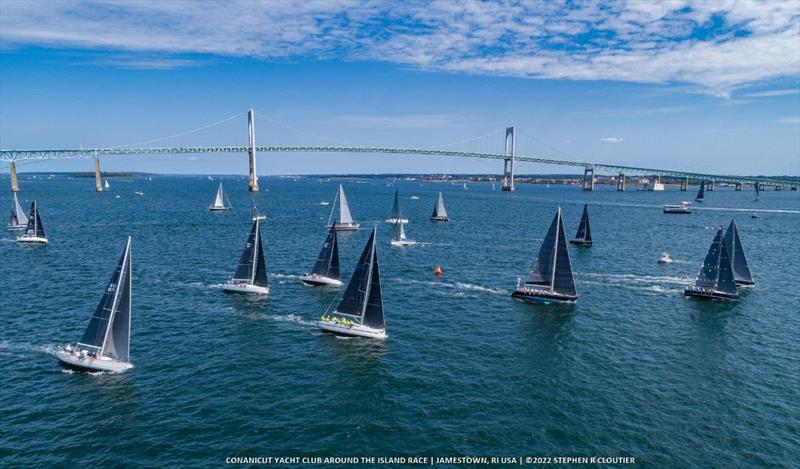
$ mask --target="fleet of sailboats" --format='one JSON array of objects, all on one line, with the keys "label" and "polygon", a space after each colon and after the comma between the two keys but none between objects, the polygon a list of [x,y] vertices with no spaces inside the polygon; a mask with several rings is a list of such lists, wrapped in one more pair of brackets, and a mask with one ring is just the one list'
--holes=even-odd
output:
[{"label": "fleet of sailboats", "polygon": [[16,238],[17,242],[27,243],[48,244],[48,239],[43,226],[35,199],[32,203],[30,213],[28,217],[26,228],[24,233]]},{"label": "fleet of sailboats", "polygon": [[222,183],[220,181],[216,194],[214,202],[207,207],[211,211],[224,211],[231,210],[232,206],[227,196],[224,191]]},{"label": "fleet of sailboats", "polygon": [[443,198],[442,192],[439,192],[437,201],[430,219],[435,222],[446,222],[449,220],[445,206]]},{"label": "fleet of sailboats", "polygon": [[253,222],[251,230],[244,248],[241,254],[237,268],[231,280],[223,285],[223,290],[227,292],[268,295],[269,291],[269,287],[260,230],[261,219],[256,218]]},{"label": "fleet of sailboats", "polygon": [[383,305],[377,249],[377,228],[374,228],[364,248],[343,296],[335,310],[331,313],[325,312],[319,322],[319,327],[324,331],[341,335],[380,339],[387,338],[384,316],[384,305]]},{"label": "fleet of sailboats", "polygon": [[394,200],[390,216],[385,222],[391,224],[404,224],[408,223],[408,219],[403,218],[402,211],[400,207],[399,194],[399,189],[396,189],[395,194]]},{"label": "fleet of sailboats", "polygon": [[89,371],[123,372],[133,367],[130,361],[130,350],[132,299],[132,278],[131,237],[129,236],[124,250],[99,303],[82,337],[76,346],[69,345],[58,350],[55,355],[64,366],[80,370]]},{"label": "fleet of sailboats", "polygon": [[[327,227],[332,227],[338,231],[355,231],[359,229],[360,225],[353,220],[345,194],[343,187],[340,183],[339,186],[338,191],[334,201],[328,221]],[[339,209],[338,218],[332,222],[335,209],[338,205]]]},{"label": "fleet of sailboats", "polygon": [[562,222],[561,208],[559,207],[552,221],[533,266],[524,283],[518,277],[516,289],[512,294],[513,298],[536,303],[574,303],[578,297]]},{"label": "fleet of sailboats", "polygon": [[583,213],[580,222],[579,227],[574,239],[569,240],[570,243],[582,246],[591,247],[593,243],[589,222],[588,204],[584,204]]},{"label": "fleet of sailboats", "polygon": [[310,272],[300,277],[300,280],[305,284],[315,286],[333,286],[338,287],[342,285],[340,277],[338,241],[336,228],[330,227],[328,234],[322,247],[315,263]]},{"label": "fleet of sailboats", "polygon": [[8,228],[11,230],[16,230],[26,228],[28,223],[28,219],[23,210],[19,202],[18,197],[16,192],[12,192],[13,196],[11,212],[10,217],[8,223]]}]

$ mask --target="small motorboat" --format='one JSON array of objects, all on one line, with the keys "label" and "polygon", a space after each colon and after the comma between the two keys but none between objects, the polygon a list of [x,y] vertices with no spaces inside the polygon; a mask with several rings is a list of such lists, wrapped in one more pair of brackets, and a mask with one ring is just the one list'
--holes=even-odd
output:
[{"label": "small motorboat", "polygon": [[750,217],[754,219],[759,218],[759,214],[757,212],[753,212]]},{"label": "small motorboat", "polygon": [[142,196],[145,194],[141,191],[135,191],[134,194],[137,195]]},{"label": "small motorboat", "polygon": [[680,214],[692,214],[691,202],[685,201],[680,202],[682,203],[676,204],[667,204],[663,206],[663,213]]},{"label": "small motorboat", "polygon": [[319,202],[319,205],[324,206],[328,206],[329,204],[329,202],[325,200],[323,200]]},{"label": "small motorboat", "polygon": [[668,252],[664,251],[661,255],[658,261],[659,264],[666,264],[671,263],[673,262]]},{"label": "small motorboat", "polygon": [[409,199],[412,200],[419,200],[419,197],[414,195],[415,196],[410,196]]}]

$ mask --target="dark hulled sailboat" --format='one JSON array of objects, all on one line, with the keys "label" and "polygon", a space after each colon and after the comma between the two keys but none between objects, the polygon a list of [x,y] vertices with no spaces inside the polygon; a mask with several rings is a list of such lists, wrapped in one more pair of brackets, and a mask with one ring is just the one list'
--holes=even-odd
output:
[{"label": "dark hulled sailboat", "polygon": [[591,233],[589,222],[588,205],[585,203],[582,216],[579,227],[574,239],[571,239],[569,242],[573,244],[591,247],[593,243]]},{"label": "dark hulled sailboat", "polygon": [[696,197],[695,200],[698,202],[703,202],[704,200],[705,186],[705,181],[701,181],[701,184]]},{"label": "dark hulled sailboat", "polygon": [[133,366],[130,362],[130,338],[132,303],[132,276],[131,237],[129,236],[126,245],[102,297],[81,339],[74,348],[70,345],[57,351],[56,356],[63,365],[72,368],[87,371],[123,372]]},{"label": "dark hulled sailboat", "polygon": [[737,286],[740,285],[745,286],[754,285],[754,283],[740,240],[737,228],[733,218],[724,236],[724,240],[729,256],[734,279]]},{"label": "dark hulled sailboat", "polygon": [[536,303],[574,303],[578,297],[575,285],[561,214],[561,209],[559,208],[551,224],[532,268],[524,284],[518,278],[516,290],[512,294],[513,298]]},{"label": "dark hulled sailboat", "polygon": [[336,230],[333,226],[330,229],[316,261],[310,272],[299,279],[305,284],[315,286],[341,286],[339,263],[339,259],[338,240]]},{"label": "dark hulled sailboat", "polygon": [[43,226],[39,213],[36,201],[34,200],[31,206],[31,210],[29,215],[25,232],[16,238],[18,242],[48,244],[48,239]]},{"label": "dark hulled sailboat", "polygon": [[437,201],[430,219],[435,222],[446,222],[449,220],[445,206],[443,198],[442,192],[439,192]]},{"label": "dark hulled sailboat", "polygon": [[408,219],[404,218],[400,207],[399,194],[399,189],[396,189],[394,200],[391,212],[389,218],[385,220],[385,223],[394,224],[403,224],[408,223]]},{"label": "dark hulled sailboat", "polygon": [[702,267],[693,285],[684,290],[685,295],[694,297],[720,299],[738,299],[739,296],[733,274],[731,262],[727,248],[723,239],[723,232],[720,228],[710,246]]},{"label": "dark hulled sailboat", "polygon": [[223,285],[223,290],[227,292],[260,294],[268,296],[269,290],[267,274],[264,257],[263,246],[260,233],[260,225],[261,219],[255,219],[246,243],[241,255],[237,268],[231,280]]},{"label": "dark hulled sailboat", "polygon": [[323,315],[319,322],[320,328],[324,331],[341,335],[356,336],[370,338],[383,339],[387,337],[385,326],[376,238],[377,229],[373,227],[373,231],[363,251],[341,300],[333,313]]}]

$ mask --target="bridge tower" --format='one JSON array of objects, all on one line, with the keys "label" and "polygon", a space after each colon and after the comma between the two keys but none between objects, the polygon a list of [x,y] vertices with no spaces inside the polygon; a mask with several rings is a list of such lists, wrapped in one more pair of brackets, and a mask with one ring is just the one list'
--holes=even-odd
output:
[{"label": "bridge tower", "polygon": [[688,189],[689,180],[688,177],[685,177],[681,180],[680,191],[687,191]]},{"label": "bridge tower", "polygon": [[626,189],[626,177],[624,173],[619,173],[618,179],[617,182],[617,191],[625,191]]},{"label": "bridge tower", "polygon": [[505,144],[505,155],[508,157],[504,159],[504,174],[502,182],[502,191],[515,191],[515,183],[514,179],[515,175],[514,171],[515,157],[515,126],[506,127]]},{"label": "bridge tower", "polygon": [[18,183],[15,162],[10,160],[9,165],[11,188],[11,192],[19,192],[19,188]]},{"label": "bridge tower", "polygon": [[708,182],[707,180],[706,189],[708,191],[713,191],[715,190],[714,185],[714,180],[709,180]]},{"label": "bridge tower", "polygon": [[249,192],[259,192],[258,181],[256,173],[256,155],[254,121],[254,112],[251,108],[248,112],[248,145],[249,167]]},{"label": "bridge tower", "polygon": [[743,186],[741,182],[737,182],[735,185],[735,191],[742,191],[742,188]]},{"label": "bridge tower", "polygon": [[595,170],[594,166],[586,166],[585,169],[583,183],[583,191],[595,191]]},{"label": "bridge tower", "polygon": [[102,192],[103,188],[101,178],[101,174],[99,156],[97,150],[95,150],[94,155],[95,180],[96,186],[96,192]]}]

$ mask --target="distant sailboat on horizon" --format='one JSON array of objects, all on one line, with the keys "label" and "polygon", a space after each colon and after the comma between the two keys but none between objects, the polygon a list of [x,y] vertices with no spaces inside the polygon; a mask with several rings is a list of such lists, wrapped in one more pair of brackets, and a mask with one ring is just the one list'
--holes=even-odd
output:
[{"label": "distant sailboat on horizon", "polygon": [[341,335],[380,339],[388,337],[386,333],[378,259],[376,238],[377,228],[373,228],[373,231],[361,255],[343,296],[333,313],[323,315],[318,324],[323,331]]},{"label": "distant sailboat on horizon", "polygon": [[568,241],[573,244],[589,247],[591,247],[593,243],[589,222],[588,205],[585,203],[579,227],[574,239]]},{"label": "distant sailboat on horizon", "polygon": [[703,202],[704,200],[705,186],[705,181],[701,181],[701,184],[695,199],[698,202]]},{"label": "distant sailboat on horizon", "polygon": [[128,236],[127,243],[101,299],[81,339],[74,348],[70,344],[57,351],[55,355],[64,366],[84,371],[123,372],[133,367],[130,361],[130,338],[132,307],[132,278],[131,237]]},{"label": "distant sailboat on horizon", "polygon": [[385,220],[385,223],[392,224],[398,224],[396,223],[404,224],[408,223],[408,219],[403,218],[402,212],[400,207],[399,194],[399,189],[396,189],[392,209],[389,218]]},{"label": "distant sailboat on horizon", "polygon": [[[338,191],[333,203],[327,225],[328,228],[333,227],[338,231],[355,231],[359,229],[360,225],[353,220],[343,187],[340,183],[339,186]],[[339,213],[337,220],[333,220],[333,216],[338,203]]]},{"label": "distant sailboat on horizon", "polygon": [[104,186],[103,186],[105,191],[108,191],[110,188],[110,186],[107,178],[106,180],[105,178],[104,182]]},{"label": "distant sailboat on horizon", "polygon": [[216,194],[215,198],[214,203],[208,206],[209,211],[224,211],[231,210],[232,206],[227,196],[224,191],[223,187],[222,182],[220,182]]},{"label": "distant sailboat on horizon", "polygon": [[261,219],[255,219],[246,243],[241,255],[237,268],[231,280],[223,285],[223,290],[226,292],[268,295],[269,291],[269,287],[262,243],[260,232]]},{"label": "distant sailboat on horizon", "polygon": [[308,285],[317,286],[333,286],[338,287],[342,285],[340,275],[338,241],[336,229],[334,227],[330,227],[328,234],[319,253],[316,261],[310,272],[300,277],[301,282]]},{"label": "distant sailboat on horizon", "polygon": [[436,222],[445,222],[449,221],[443,198],[442,192],[439,192],[437,202],[431,215],[430,220]]},{"label": "distant sailboat on horizon", "polygon": [[28,219],[23,210],[19,202],[18,197],[16,192],[12,192],[13,196],[11,212],[10,217],[8,223],[8,229],[12,230],[25,229],[28,223]]},{"label": "distant sailboat on horizon", "polygon": [[533,266],[524,284],[518,277],[516,289],[512,294],[512,298],[535,303],[574,303],[578,297],[562,222],[561,208],[559,207],[539,251]]},{"label": "distant sailboat on horizon", "polygon": [[693,285],[685,289],[684,294],[688,296],[703,298],[737,300],[739,296],[732,270],[732,265],[727,248],[723,239],[723,230],[719,228],[710,246],[702,267]]},{"label": "distant sailboat on horizon", "polygon": [[732,219],[724,236],[724,242],[728,252],[735,283],[738,286],[752,286],[754,283],[744,251],[742,247],[735,221]]},{"label": "distant sailboat on horizon", "polygon": [[16,238],[17,242],[46,244],[49,242],[43,226],[35,199],[32,203],[25,232]]},{"label": "distant sailboat on horizon", "polygon": [[759,200],[760,200],[760,186],[759,182],[754,183],[753,201],[755,202]]}]

